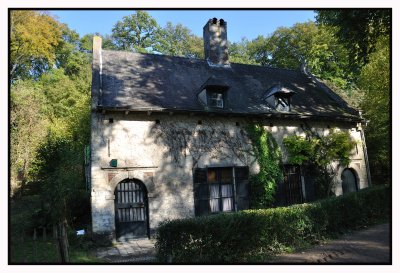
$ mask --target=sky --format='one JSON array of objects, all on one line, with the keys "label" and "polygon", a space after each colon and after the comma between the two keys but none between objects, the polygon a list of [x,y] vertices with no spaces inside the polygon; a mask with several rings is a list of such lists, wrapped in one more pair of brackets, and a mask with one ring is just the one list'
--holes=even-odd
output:
[{"label": "sky", "polygon": [[[180,23],[189,28],[197,36],[202,37],[202,30],[207,20],[214,17],[224,19],[228,25],[228,39],[232,42],[238,42],[244,37],[251,40],[255,38],[259,35],[267,35],[271,33],[281,26],[289,27],[298,22],[305,22],[309,20],[315,21],[315,13],[311,10],[146,10],[154,18],[160,26],[164,27],[169,20],[174,24]],[[72,29],[78,32],[81,37],[86,34],[98,32],[103,35],[111,33],[112,28],[117,21],[121,21],[123,17],[134,13],[134,10],[53,10],[49,12],[57,18],[60,22],[65,23]]]}]

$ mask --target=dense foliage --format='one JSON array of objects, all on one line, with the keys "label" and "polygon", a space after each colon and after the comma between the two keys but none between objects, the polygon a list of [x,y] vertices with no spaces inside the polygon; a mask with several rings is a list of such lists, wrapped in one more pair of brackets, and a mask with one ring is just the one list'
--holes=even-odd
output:
[{"label": "dense foliage", "polygon": [[364,92],[364,99],[361,105],[363,111],[364,118],[368,120],[368,125],[365,131],[368,153],[370,159],[371,175],[375,183],[381,183],[378,181],[390,181],[391,167],[391,119],[390,115],[391,109],[390,58],[390,44],[388,38],[381,38],[376,47],[376,51],[370,55],[369,63],[362,68],[358,83]]},{"label": "dense foliage", "polygon": [[247,130],[252,143],[253,153],[258,163],[260,169],[258,174],[254,175],[250,178],[251,184],[251,191],[250,195],[251,205],[252,208],[263,208],[270,207],[275,201],[274,197],[278,181],[279,182],[283,180],[282,170],[282,156],[278,145],[271,133],[267,132],[266,131],[263,126],[257,125],[250,125]]},{"label": "dense foliage", "polygon": [[334,9],[328,10],[317,10],[317,22],[323,25],[330,25],[336,27],[336,35],[341,43],[350,50],[350,64],[352,68],[357,70],[367,63],[368,63],[370,54],[376,50],[376,45],[381,37],[388,37],[391,33],[391,9]]},{"label": "dense foliage", "polygon": [[89,195],[86,189],[83,165],[83,147],[89,143],[90,129],[90,97],[91,75],[90,57],[81,46],[79,35],[47,14],[36,11],[16,11],[11,12],[12,27],[10,44],[13,56],[10,69],[11,87],[10,97],[11,105],[10,129],[11,133],[11,195],[15,203],[22,202],[28,197],[39,199],[39,203],[32,203],[29,209],[33,211],[23,220],[25,224],[18,223],[19,215],[13,215],[15,226],[21,227],[23,232],[30,232],[34,226],[48,227],[60,221],[67,221],[70,226],[78,225],[88,222],[89,208]]},{"label": "dense foliage", "polygon": [[391,158],[390,153],[391,149],[390,144],[391,131],[390,112],[390,94],[391,90],[390,79],[390,66],[391,62],[390,55],[390,39],[392,19],[391,9],[337,9],[333,10],[318,10],[316,19],[319,25],[328,25],[336,28],[335,36],[339,39],[340,43],[347,47],[349,51],[350,60],[350,68],[356,76],[353,82],[361,88],[359,106],[364,114],[364,118],[369,121],[365,133],[371,170],[372,183],[383,183],[391,180]]},{"label": "dense foliage", "polygon": [[300,247],[308,246],[328,237],[333,237],[342,232],[363,227],[388,219],[390,212],[390,204],[391,192],[389,187],[380,187],[366,189],[338,197],[332,197],[319,202],[270,209],[252,210],[233,213],[169,221],[162,224],[158,229],[156,246],[158,258],[162,262],[169,261],[175,263],[222,263],[263,262],[266,255],[291,250]]},{"label": "dense foliage", "polygon": [[118,21],[115,25],[112,30],[112,37],[114,42],[119,50],[135,50],[141,52],[146,52],[146,49],[151,49],[155,44],[155,35],[159,28],[159,27],[155,19],[150,16],[147,12],[143,11],[137,11],[133,14],[128,16],[123,17],[122,21]]},{"label": "dense foliage", "polygon": [[317,195],[320,197],[326,197],[332,194],[332,188],[337,171],[333,166],[332,163],[337,162],[343,166],[347,166],[350,162],[350,156],[356,144],[347,132],[330,130],[330,134],[321,136],[310,131],[306,137],[294,135],[283,138],[283,143],[288,153],[288,163],[302,165],[305,172],[312,172],[311,176],[315,177]]},{"label": "dense foliage", "polygon": [[22,78],[28,78],[34,75],[38,75],[53,65],[56,61],[56,51],[62,39],[62,29],[61,25],[48,15],[42,12],[31,11],[27,10],[16,10],[11,13],[10,22],[10,64],[9,71],[11,80]]},{"label": "dense foliage", "polygon": [[204,54],[203,43],[202,39],[198,37],[191,33],[190,29],[189,29],[181,24],[174,25],[170,22],[167,22],[165,28],[160,29],[156,35],[157,40],[157,44],[154,46],[154,50],[161,53],[166,55],[187,57],[198,58],[203,58]]}]

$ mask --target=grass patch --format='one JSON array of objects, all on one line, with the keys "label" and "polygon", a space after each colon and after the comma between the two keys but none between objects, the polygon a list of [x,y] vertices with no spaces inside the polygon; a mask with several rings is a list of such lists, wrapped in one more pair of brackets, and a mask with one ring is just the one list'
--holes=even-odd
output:
[{"label": "grass patch", "polygon": [[20,239],[16,239],[11,241],[10,248],[10,262],[13,263],[59,263],[60,261],[57,248],[53,241],[45,241],[35,240],[37,241],[29,240],[24,240],[23,243]]},{"label": "grass patch", "polygon": [[[27,240],[26,238],[23,242],[19,239],[11,240],[10,249],[10,262],[18,264],[23,263],[31,264],[40,263],[38,264],[47,263],[51,264],[58,263],[62,263],[60,258],[55,240],[49,240],[45,241],[39,240],[34,241],[31,239]],[[70,259],[70,263],[102,263],[106,261],[97,258],[93,254],[93,248],[83,248],[75,246],[71,246],[69,251]]]},{"label": "grass patch", "polygon": [[95,257],[92,253],[92,251],[88,250],[76,249],[72,249],[70,252],[70,263],[102,263],[106,262],[105,260]]}]

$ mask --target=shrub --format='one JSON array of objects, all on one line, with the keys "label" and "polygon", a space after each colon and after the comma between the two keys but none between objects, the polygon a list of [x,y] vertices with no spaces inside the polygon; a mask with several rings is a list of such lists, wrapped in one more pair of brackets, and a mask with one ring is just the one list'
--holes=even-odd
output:
[{"label": "shrub", "polygon": [[333,197],[317,202],[270,209],[250,210],[233,213],[167,221],[159,226],[156,236],[156,246],[158,259],[163,262],[171,260],[175,263],[228,263],[254,261],[254,257],[263,257],[267,255],[305,246],[315,243],[324,238],[334,237],[347,230],[359,228],[382,221],[387,220],[390,213],[391,188],[383,186],[379,186],[344,195],[339,197]]}]

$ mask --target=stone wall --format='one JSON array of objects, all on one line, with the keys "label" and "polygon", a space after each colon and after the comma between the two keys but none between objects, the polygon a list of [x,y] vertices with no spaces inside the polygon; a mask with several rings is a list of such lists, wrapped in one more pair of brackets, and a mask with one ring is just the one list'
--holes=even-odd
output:
[{"label": "stone wall", "polygon": [[[137,179],[143,182],[147,189],[149,201],[149,219],[150,229],[154,230],[160,222],[169,219],[194,217],[193,178],[193,168],[211,166],[250,166],[250,173],[257,173],[258,167],[253,157],[247,152],[252,150],[244,129],[249,120],[244,118],[224,118],[184,115],[123,113],[109,113],[103,114],[93,111],[92,118],[91,162],[92,187],[91,194],[93,235],[104,238],[115,239],[115,222],[114,193],[116,185],[123,180],[128,178]],[[281,146],[283,137],[293,134],[302,134],[301,121],[267,120],[264,125],[266,130],[272,133]],[[361,142],[358,143],[350,165],[357,172],[359,179],[359,188],[368,186]],[[355,140],[360,142],[360,134],[355,130],[355,125],[318,123],[308,124],[320,133],[326,133],[330,130],[326,127],[338,127],[351,133]],[[335,194],[341,194],[340,173],[343,168],[339,166]],[[117,168],[110,167],[110,159],[118,159],[118,164]]]}]

